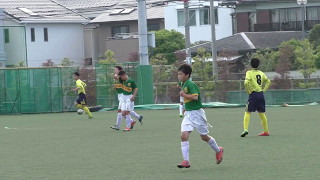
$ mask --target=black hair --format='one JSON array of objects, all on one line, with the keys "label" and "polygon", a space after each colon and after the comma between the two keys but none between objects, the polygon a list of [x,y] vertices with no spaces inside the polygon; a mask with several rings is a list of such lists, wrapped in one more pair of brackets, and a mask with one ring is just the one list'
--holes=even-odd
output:
[{"label": "black hair", "polygon": [[122,67],[117,65],[117,66],[114,67],[116,68],[120,71],[124,69]]},{"label": "black hair", "polygon": [[251,67],[254,68],[258,68],[260,63],[260,60],[258,58],[255,58],[251,59]]},{"label": "black hair", "polygon": [[192,67],[188,64],[185,64],[181,65],[178,69],[178,71],[182,71],[184,74],[189,75],[190,78],[192,71]]},{"label": "black hair", "polygon": [[77,72],[72,73],[77,76],[79,76],[81,75]]},{"label": "black hair", "polygon": [[120,70],[118,74],[119,76],[127,74],[124,72],[126,71],[121,70]]}]

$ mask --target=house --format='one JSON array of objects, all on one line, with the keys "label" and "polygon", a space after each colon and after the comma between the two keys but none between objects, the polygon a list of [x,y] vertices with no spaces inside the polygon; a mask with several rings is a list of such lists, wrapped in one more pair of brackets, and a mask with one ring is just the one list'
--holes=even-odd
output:
[{"label": "house", "polygon": [[56,64],[60,64],[63,58],[68,58],[76,64],[82,64],[84,59],[84,45],[83,25],[89,22],[88,19],[61,5],[51,0],[17,0],[13,1],[9,0],[0,0],[0,7],[4,8],[5,17],[3,21],[5,36],[4,46],[6,54],[6,66],[12,66],[16,65],[21,61],[29,67],[39,67],[49,59]]},{"label": "house", "polygon": [[[105,52],[110,49],[115,53],[114,57],[120,62],[137,61],[139,59],[134,59],[134,55],[139,52],[138,18],[138,14],[137,1],[131,0],[130,1],[126,1],[127,5],[122,4],[118,4],[116,8],[111,9],[91,20],[90,24],[98,28],[93,36],[96,41],[92,43],[95,47],[88,48],[93,50],[93,60],[98,61],[102,56],[103,58]],[[165,2],[161,1],[147,1],[147,10],[146,8],[147,17],[148,31],[156,31],[164,28],[164,8]]]},{"label": "house", "polygon": [[302,22],[303,12],[304,10],[305,18],[304,23],[306,32],[307,31],[311,30],[314,25],[320,23],[320,0],[308,0],[306,6],[305,4],[305,9],[301,6],[297,4],[297,0],[236,0],[224,0],[218,5],[227,7],[231,7],[235,9],[235,13],[233,17],[236,18],[233,25],[238,28],[236,28],[236,32],[252,32],[275,31],[301,31],[302,27]]},{"label": "house", "polygon": [[[191,0],[189,3],[190,28],[190,39],[191,43],[198,41],[211,41],[211,33],[210,10],[210,2],[208,1]],[[185,35],[185,30],[184,25],[185,27],[184,16],[184,5],[183,1],[177,1],[171,2],[165,8],[165,28],[169,30],[173,29]],[[215,11],[215,23],[216,39],[221,39],[232,35],[232,18],[230,15],[234,9],[226,7],[218,7],[218,2],[214,1]]]}]

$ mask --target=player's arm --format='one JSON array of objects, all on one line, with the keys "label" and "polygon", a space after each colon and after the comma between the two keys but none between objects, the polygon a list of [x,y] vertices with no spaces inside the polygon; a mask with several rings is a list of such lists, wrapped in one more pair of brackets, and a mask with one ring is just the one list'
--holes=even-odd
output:
[{"label": "player's arm", "polygon": [[197,100],[200,98],[198,97],[199,95],[196,89],[197,89],[196,85],[194,84],[190,84],[188,87],[188,89],[190,93],[191,94],[187,94],[183,91],[180,91],[180,95],[185,98],[193,100]]},{"label": "player's arm", "polygon": [[264,92],[266,92],[269,87],[271,83],[271,82],[264,74],[264,76],[266,80],[265,81],[265,85],[263,91]]},{"label": "player's arm", "polygon": [[188,99],[194,100],[198,100],[198,94],[187,94],[183,91],[180,91],[180,96],[181,96]]},{"label": "player's arm", "polygon": [[130,100],[133,101],[135,100],[135,97],[138,91],[138,88],[135,88],[133,94],[133,95]]},{"label": "player's arm", "polygon": [[247,71],[244,83],[245,90],[246,90],[248,94],[251,94],[252,92],[250,84],[250,80],[251,78],[248,72]]}]

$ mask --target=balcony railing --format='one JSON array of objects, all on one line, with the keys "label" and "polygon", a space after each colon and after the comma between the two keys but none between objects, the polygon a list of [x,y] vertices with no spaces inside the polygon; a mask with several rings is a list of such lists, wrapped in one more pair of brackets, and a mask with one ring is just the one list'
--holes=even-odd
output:
[{"label": "balcony railing", "polygon": [[[254,24],[254,31],[256,32],[275,31],[301,31],[302,29],[302,25],[301,21],[293,21],[289,22],[282,22],[274,23],[258,24]],[[305,31],[310,31],[313,27],[314,25],[319,24],[320,24],[320,20],[308,20],[304,22],[305,27]]]}]

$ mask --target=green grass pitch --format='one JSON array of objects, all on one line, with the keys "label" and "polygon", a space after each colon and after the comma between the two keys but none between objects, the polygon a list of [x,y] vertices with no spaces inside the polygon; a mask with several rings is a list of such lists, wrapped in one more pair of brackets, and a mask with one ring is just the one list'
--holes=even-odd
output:
[{"label": "green grass pitch", "polygon": [[[260,137],[256,135],[263,131],[257,113],[252,113],[249,129],[249,134],[244,138],[240,137],[243,127],[242,123],[243,119],[244,108],[221,108],[205,109],[209,123],[214,126],[210,130],[210,134],[216,139],[218,144],[224,147],[224,158],[220,165],[215,164],[215,154],[207,144],[200,139],[199,135],[195,130],[190,137],[190,157],[191,169],[180,169],[175,166],[182,161],[180,146],[180,126],[182,119],[178,115],[178,110],[136,110],[144,115],[144,123],[141,127],[138,121],[132,132],[115,131],[109,128],[115,124],[117,111],[93,113],[94,119],[89,120],[84,114],[80,116],[75,112],[70,113],[20,115],[0,116],[0,179],[42,179],[54,180],[61,179],[99,179],[176,180],[180,179],[184,180],[217,179],[222,180],[287,179],[318,179],[320,175],[320,146],[319,142],[320,106],[290,107],[267,107],[267,115],[271,137]],[[125,120],[123,120],[121,129],[125,127]]]}]

